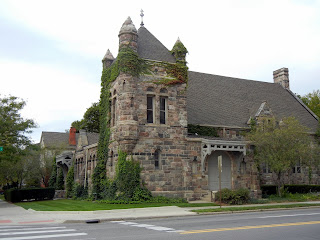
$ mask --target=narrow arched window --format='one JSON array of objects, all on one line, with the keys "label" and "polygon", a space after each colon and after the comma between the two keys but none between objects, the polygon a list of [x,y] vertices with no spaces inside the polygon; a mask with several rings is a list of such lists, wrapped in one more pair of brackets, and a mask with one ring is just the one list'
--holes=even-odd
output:
[{"label": "narrow arched window", "polygon": [[160,161],[160,151],[157,149],[154,153],[154,161],[155,169],[159,169]]}]

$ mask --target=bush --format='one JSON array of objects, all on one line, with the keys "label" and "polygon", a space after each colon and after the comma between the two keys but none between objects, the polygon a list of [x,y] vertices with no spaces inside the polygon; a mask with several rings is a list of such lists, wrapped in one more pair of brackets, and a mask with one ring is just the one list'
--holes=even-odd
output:
[{"label": "bush", "polygon": [[54,188],[32,188],[28,189],[12,189],[6,190],[4,194],[6,201],[13,202],[19,202],[25,200],[50,200],[54,198],[55,190]]},{"label": "bush", "polygon": [[84,199],[88,198],[88,191],[87,187],[83,187],[85,186],[78,184],[80,183],[75,183],[73,187],[72,195],[74,199]]},{"label": "bush", "polygon": [[74,182],[74,165],[72,165],[69,170],[67,174],[66,181],[66,192],[67,196],[66,196],[67,198],[72,197]]},{"label": "bush", "polygon": [[[293,185],[284,185],[284,191],[290,193],[305,193],[316,192],[320,192],[320,185],[297,185],[291,184]],[[268,196],[277,194],[277,186],[275,185],[263,185],[261,186],[262,196]]]},{"label": "bush", "polygon": [[147,188],[143,187],[139,187],[141,186],[137,187],[136,188],[133,194],[133,198],[132,196],[133,201],[147,201],[151,199],[152,198],[152,194],[151,193]]},{"label": "bush", "polygon": [[[221,201],[224,203],[235,205],[238,205],[246,203],[250,200],[250,196],[249,195],[250,193],[248,189],[246,189],[242,188],[237,190],[223,189],[221,191]],[[220,191],[216,193],[216,201],[220,201]]]}]

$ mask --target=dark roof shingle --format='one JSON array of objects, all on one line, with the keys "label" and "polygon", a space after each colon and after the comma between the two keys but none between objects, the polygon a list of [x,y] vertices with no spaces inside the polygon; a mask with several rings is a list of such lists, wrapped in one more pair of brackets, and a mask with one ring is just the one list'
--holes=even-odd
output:
[{"label": "dark roof shingle", "polygon": [[318,125],[318,121],[294,96],[291,92],[285,89],[278,84],[241,79],[201,73],[189,71],[189,75],[187,95],[187,101],[188,123],[193,124],[219,126],[248,127],[247,122],[251,116],[255,113],[263,102],[266,101],[270,107],[274,115],[279,119],[285,117],[294,116],[304,125],[314,132]]},{"label": "dark roof shingle", "polygon": [[176,61],[176,60],[169,50],[153,35],[144,27],[140,27],[138,31],[138,53],[139,57],[146,59],[152,60],[163,61],[173,63],[177,62]]}]

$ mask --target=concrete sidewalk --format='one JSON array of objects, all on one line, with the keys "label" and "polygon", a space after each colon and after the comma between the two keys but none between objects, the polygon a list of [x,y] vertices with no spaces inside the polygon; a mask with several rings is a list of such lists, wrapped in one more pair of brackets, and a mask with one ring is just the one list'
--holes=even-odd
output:
[{"label": "concrete sidewalk", "polygon": [[[31,209],[27,210],[13,204],[0,200],[0,224],[27,224],[60,223],[84,223],[91,220],[104,221],[127,220],[164,217],[193,216],[198,214],[190,211],[196,209],[215,208],[219,208],[219,206],[202,207],[196,207],[182,208],[174,206],[161,207],[141,208],[110,210],[86,211],[35,211]],[[257,204],[247,205],[244,206],[255,206],[278,205],[298,204],[298,202],[293,202],[291,203]],[[307,205],[318,204],[320,203],[320,201],[313,202],[299,202]],[[232,206],[236,208],[240,206]]]}]

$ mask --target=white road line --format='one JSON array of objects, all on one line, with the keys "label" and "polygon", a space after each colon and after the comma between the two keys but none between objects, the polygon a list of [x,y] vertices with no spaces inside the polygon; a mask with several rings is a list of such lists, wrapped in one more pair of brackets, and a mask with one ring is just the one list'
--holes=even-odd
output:
[{"label": "white road line", "polygon": [[258,217],[259,218],[263,218],[261,219],[266,218],[274,218],[285,217],[289,217],[304,216],[319,215],[320,215],[320,213],[311,213],[309,214],[300,214],[286,215],[282,215],[270,216]]},{"label": "white road line", "polygon": [[133,226],[137,227],[143,227],[143,228],[156,227],[154,225],[144,224],[140,224],[136,225]]},{"label": "white road line", "polygon": [[1,238],[1,240],[21,240],[38,239],[43,239],[52,238],[65,237],[82,236],[87,235],[87,233],[74,233],[70,234],[63,234],[49,235],[45,235],[31,236],[17,237]]},{"label": "white road line", "polygon": [[147,229],[155,230],[160,231],[172,231],[176,229],[164,227],[159,226],[155,226],[153,227],[147,227]]},{"label": "white road line", "polygon": [[16,226],[12,226],[13,228],[4,229],[0,229],[0,232],[16,231],[29,230],[34,230],[49,229],[47,230],[52,229],[59,229],[63,228],[63,229],[67,227],[49,227],[33,228],[16,228]]},{"label": "white road line", "polygon": [[148,224],[141,224],[132,222],[118,221],[112,221],[113,223],[117,223],[123,225],[131,226],[132,227],[136,227],[145,228],[151,230],[161,231],[172,232],[180,232],[184,230],[176,230],[172,228],[165,227],[152,225]]},{"label": "white road line", "polygon": [[19,232],[14,232],[0,233],[0,236],[9,235],[15,235],[30,234],[46,233],[62,232],[75,231],[77,230],[74,229],[65,229],[61,230],[55,230],[39,231],[35,231]]},{"label": "white road line", "polygon": [[128,225],[135,225],[139,223],[129,222],[122,222],[119,224]]}]

